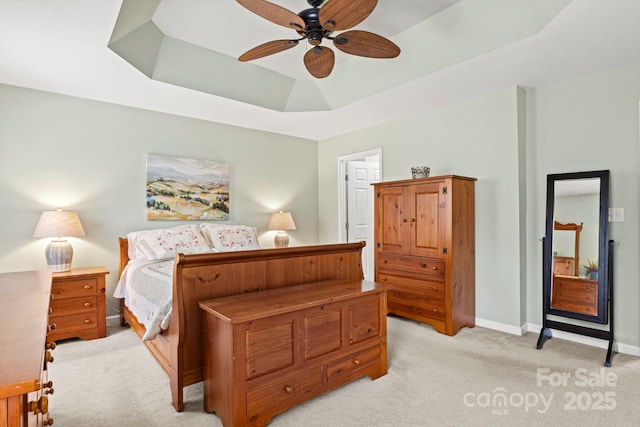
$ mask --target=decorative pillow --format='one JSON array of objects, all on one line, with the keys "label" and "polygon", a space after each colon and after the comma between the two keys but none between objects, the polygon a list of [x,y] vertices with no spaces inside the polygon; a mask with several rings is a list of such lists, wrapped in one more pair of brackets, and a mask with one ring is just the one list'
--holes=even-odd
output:
[{"label": "decorative pillow", "polygon": [[190,224],[166,229],[147,230],[136,232],[133,238],[135,247],[149,260],[169,259],[174,257],[178,253],[190,254],[208,252],[211,250],[195,224]]},{"label": "decorative pillow", "polygon": [[248,250],[251,249],[262,249],[258,241],[256,228],[243,225],[229,225],[201,224],[200,229],[202,233],[208,241],[211,247],[220,251]]}]

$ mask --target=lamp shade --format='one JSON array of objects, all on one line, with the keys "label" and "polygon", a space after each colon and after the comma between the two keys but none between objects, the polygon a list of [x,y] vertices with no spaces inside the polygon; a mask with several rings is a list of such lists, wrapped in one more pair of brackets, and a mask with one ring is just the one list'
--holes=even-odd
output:
[{"label": "lamp shade", "polygon": [[296,230],[296,227],[294,221],[290,212],[286,212],[280,211],[272,214],[268,225],[268,230]]},{"label": "lamp shade", "polygon": [[55,211],[44,211],[41,215],[34,232],[33,237],[70,237],[85,236],[85,232],[76,211],[63,211],[59,209]]}]

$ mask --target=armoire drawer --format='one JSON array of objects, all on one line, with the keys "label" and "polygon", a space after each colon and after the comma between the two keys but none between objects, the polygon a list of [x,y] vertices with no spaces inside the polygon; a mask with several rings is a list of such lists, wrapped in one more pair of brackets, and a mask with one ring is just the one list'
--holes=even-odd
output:
[{"label": "armoire drawer", "polygon": [[388,293],[388,312],[394,312],[409,313],[437,320],[445,320],[445,308],[444,301],[442,300],[415,293],[399,290],[393,290]]},{"label": "armoire drawer", "polygon": [[436,280],[432,278],[426,278],[419,276],[403,275],[396,272],[391,272],[381,268],[378,272],[377,280],[378,282],[392,285],[392,289],[403,290],[417,293],[427,295],[434,298],[440,299],[444,299],[445,287],[444,281]]},{"label": "armoire drawer", "polygon": [[431,258],[422,258],[406,256],[385,254],[378,254],[378,268],[391,269],[428,275],[437,278],[444,279],[445,275],[445,261]]}]

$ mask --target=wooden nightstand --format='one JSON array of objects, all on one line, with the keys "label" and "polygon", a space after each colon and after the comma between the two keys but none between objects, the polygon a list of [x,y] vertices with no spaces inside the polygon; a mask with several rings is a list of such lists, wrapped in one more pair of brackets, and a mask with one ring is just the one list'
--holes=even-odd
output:
[{"label": "wooden nightstand", "polygon": [[53,273],[51,293],[52,297],[51,306],[50,323],[56,325],[54,330],[49,333],[48,339],[52,341],[75,337],[86,339],[102,338],[106,336],[106,313],[105,290],[105,276],[110,272],[104,267],[79,268],[64,272]]}]

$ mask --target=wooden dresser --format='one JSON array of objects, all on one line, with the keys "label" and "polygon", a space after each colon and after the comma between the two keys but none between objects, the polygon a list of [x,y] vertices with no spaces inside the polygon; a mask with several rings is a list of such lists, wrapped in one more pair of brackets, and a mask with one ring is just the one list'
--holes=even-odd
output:
[{"label": "wooden dresser", "polygon": [[598,281],[574,276],[555,275],[553,274],[551,308],[595,316],[598,311]]},{"label": "wooden dresser", "polygon": [[453,336],[464,326],[475,327],[475,257],[474,178],[449,175],[373,184],[375,195],[375,281],[392,285],[388,295],[388,312],[430,324],[439,332]]},{"label": "wooden dresser", "polygon": [[102,338],[106,336],[105,276],[109,273],[104,266],[74,269],[64,272],[53,273],[51,312],[51,322],[57,326],[50,336],[51,341],[75,337],[86,339]]},{"label": "wooden dresser", "polygon": [[375,379],[387,373],[386,311],[386,295],[383,287],[373,282],[358,281],[325,281],[256,292],[200,302],[200,307],[204,311],[203,322],[205,355],[204,378],[204,410],[218,413],[224,426],[266,425],[274,415],[322,393],[365,375]]},{"label": "wooden dresser", "polygon": [[48,318],[51,284],[51,271],[27,271],[29,272],[0,273],[0,324],[2,328],[0,335],[0,427],[19,427],[51,425],[53,420],[48,413],[48,394],[53,393],[52,382],[48,380],[47,364],[53,360],[50,351],[54,344],[47,344],[49,349],[45,348],[49,327]]}]

